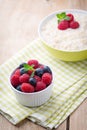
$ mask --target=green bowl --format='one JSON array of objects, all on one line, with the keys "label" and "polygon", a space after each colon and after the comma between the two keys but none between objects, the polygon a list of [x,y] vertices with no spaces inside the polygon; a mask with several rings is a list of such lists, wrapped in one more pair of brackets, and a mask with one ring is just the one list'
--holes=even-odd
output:
[{"label": "green bowl", "polygon": [[74,12],[79,13],[86,13],[87,15],[87,11],[74,9],[71,9],[67,10],[61,10],[53,13],[43,19],[40,24],[38,30],[39,36],[46,49],[55,57],[61,60],[66,61],[80,61],[86,59],[87,59],[87,48],[86,50],[74,51],[60,50],[54,48],[49,44],[47,43],[41,34],[42,28],[46,22],[56,15],[56,14],[61,12],[74,13]]}]

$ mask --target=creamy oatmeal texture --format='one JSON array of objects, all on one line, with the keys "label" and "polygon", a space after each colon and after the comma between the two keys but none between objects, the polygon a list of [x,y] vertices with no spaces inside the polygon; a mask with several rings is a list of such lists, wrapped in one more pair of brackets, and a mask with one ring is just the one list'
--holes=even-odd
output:
[{"label": "creamy oatmeal texture", "polygon": [[51,20],[47,21],[47,22],[42,29],[42,33],[41,34],[42,36],[48,44],[57,49],[69,51],[80,50],[87,49],[87,14],[79,13],[74,13],[76,14],[71,13],[74,15],[75,20],[79,22],[80,26],[79,28],[75,29],[71,29],[71,28],[64,30],[60,30],[56,27],[58,26],[57,21],[56,14]]}]

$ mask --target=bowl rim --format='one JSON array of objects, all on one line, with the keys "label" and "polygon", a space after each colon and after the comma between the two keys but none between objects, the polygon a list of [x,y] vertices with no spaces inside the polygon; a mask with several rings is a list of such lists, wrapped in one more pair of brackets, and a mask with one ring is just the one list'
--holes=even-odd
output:
[{"label": "bowl rim", "polygon": [[87,51],[87,49],[78,50],[74,50],[68,51],[70,50],[66,50],[62,49],[64,50],[58,49],[57,49],[48,44],[43,38],[41,34],[41,29],[44,23],[45,22],[51,17],[52,17],[58,13],[63,12],[71,12],[82,13],[87,14],[87,11],[86,10],[76,9],[62,9],[64,10],[59,10],[52,13],[51,13],[43,18],[40,23],[38,27],[38,33],[41,40],[41,41],[45,43],[45,45],[46,45],[52,49],[57,51],[69,53],[74,53],[72,52],[78,53],[82,52]]}]

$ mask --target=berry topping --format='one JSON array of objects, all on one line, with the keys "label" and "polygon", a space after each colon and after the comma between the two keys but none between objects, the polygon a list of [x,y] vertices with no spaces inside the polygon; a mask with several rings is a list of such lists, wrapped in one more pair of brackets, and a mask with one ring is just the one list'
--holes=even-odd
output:
[{"label": "berry topping", "polygon": [[43,70],[45,74],[47,72],[51,74],[52,74],[52,73],[51,69],[47,66],[44,66]]},{"label": "berry topping", "polygon": [[49,85],[51,83],[52,79],[52,75],[48,73],[44,73],[42,77],[42,81],[47,85]]},{"label": "berry topping", "polygon": [[19,65],[19,68],[21,68],[25,66],[23,65],[27,63],[22,63]]},{"label": "berry topping", "polygon": [[28,65],[30,65],[34,67],[35,69],[38,68],[39,63],[37,62],[39,61],[33,59],[28,61]]},{"label": "berry topping", "polygon": [[27,70],[25,68],[21,68],[20,71],[21,76],[22,74],[27,73]]},{"label": "berry topping", "polygon": [[65,20],[63,21],[61,21],[58,25],[58,29],[63,30],[67,29],[68,27],[69,29],[69,22]]},{"label": "berry topping", "polygon": [[20,84],[19,77],[19,76],[15,74],[11,76],[11,84],[15,87],[16,87]]},{"label": "berry topping", "polygon": [[37,67],[43,69],[44,67],[45,66],[41,64]]},{"label": "berry topping", "polygon": [[39,76],[40,78],[42,76],[44,72],[43,69],[39,68],[38,67],[35,71],[35,75]]},{"label": "berry topping", "polygon": [[22,75],[20,73],[20,69],[15,69],[17,70],[13,73],[19,76]]},{"label": "berry topping", "polygon": [[34,74],[34,78],[35,78],[37,82],[42,80],[41,79],[39,76],[35,75]]},{"label": "berry topping", "polygon": [[19,78],[20,83],[27,83],[29,80],[29,75],[25,73],[26,74],[21,75]]},{"label": "berry topping", "polygon": [[78,22],[74,20],[74,15],[70,13],[68,14],[67,14],[64,12],[63,12],[59,14],[56,14],[58,20],[58,24],[57,28],[60,30],[65,30],[69,28],[75,29],[79,27],[79,23]]},{"label": "berry topping", "polygon": [[15,88],[19,91],[21,91],[21,85],[20,85]]},{"label": "berry topping", "polygon": [[42,81],[38,81],[40,82],[37,82],[37,84],[35,88],[36,91],[40,91],[46,88],[46,84]]},{"label": "berry topping", "polygon": [[31,84],[27,83],[23,83],[21,86],[21,88],[22,92],[26,92],[26,93],[30,92],[30,93],[34,92],[34,88]]},{"label": "berry topping", "polygon": [[28,74],[31,75],[33,72],[33,70],[28,70]]},{"label": "berry topping", "polygon": [[29,93],[40,91],[44,89],[49,86],[52,80],[52,72],[49,66],[44,65],[40,63],[36,60],[29,60],[28,63],[23,63],[18,66],[20,67],[16,67],[18,68],[14,70],[11,76],[10,81],[13,87],[17,90],[22,92]]},{"label": "berry topping", "polygon": [[71,14],[67,14],[67,16],[71,19],[67,20],[70,22],[74,20],[74,16]]},{"label": "berry topping", "polygon": [[70,24],[70,28],[75,29],[79,27],[79,23],[76,21],[71,21]]},{"label": "berry topping", "polygon": [[36,86],[36,82],[37,83],[36,79],[32,77],[32,78],[29,79],[29,83],[34,86]]}]

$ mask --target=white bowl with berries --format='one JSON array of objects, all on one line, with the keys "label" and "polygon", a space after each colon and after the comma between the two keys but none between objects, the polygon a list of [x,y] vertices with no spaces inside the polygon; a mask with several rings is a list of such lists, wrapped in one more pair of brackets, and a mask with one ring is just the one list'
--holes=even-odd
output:
[{"label": "white bowl with berries", "polygon": [[65,9],[67,10],[63,10],[57,11],[45,17],[41,22],[38,29],[39,36],[42,41],[44,44],[46,48],[52,55],[61,60],[68,61],[77,61],[85,59],[87,59],[87,11],[74,9]]},{"label": "white bowl with berries", "polygon": [[18,66],[12,73],[10,77],[11,87],[14,92],[19,103],[20,103],[25,106],[34,107],[39,106],[45,103],[50,97],[52,93],[52,82],[53,78],[52,71],[49,66],[44,65],[40,63],[39,62],[38,60],[34,59],[30,59],[27,63],[23,63]]}]

